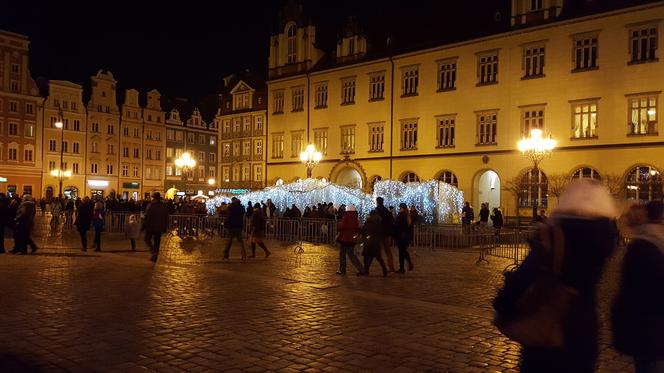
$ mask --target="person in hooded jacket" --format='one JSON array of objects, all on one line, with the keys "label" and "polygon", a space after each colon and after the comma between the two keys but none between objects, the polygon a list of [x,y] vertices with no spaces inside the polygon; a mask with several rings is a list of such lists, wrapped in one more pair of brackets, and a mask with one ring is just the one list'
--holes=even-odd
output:
[{"label": "person in hooded jacket", "polygon": [[358,274],[362,273],[364,270],[355,253],[354,247],[356,246],[359,232],[359,223],[358,216],[355,205],[351,204],[346,209],[338,227],[339,236],[337,240],[340,246],[339,259],[339,269],[336,273],[340,275],[346,275],[346,255],[348,257],[355,268]]},{"label": "person in hooded jacket", "polygon": [[[626,223],[627,235],[630,239],[623,262],[620,287],[612,308],[612,322],[613,344],[617,350],[631,356],[637,373],[647,373],[664,372],[664,226],[663,222],[664,208],[662,201],[650,201],[645,208],[637,206],[632,209],[632,219]],[[641,223],[637,209],[645,209],[646,221]]]},{"label": "person in hooded jacket", "polygon": [[371,264],[374,258],[377,260],[381,267],[383,272],[383,277],[387,277],[388,270],[381,255],[381,251],[383,247],[384,236],[383,235],[384,229],[382,219],[380,213],[375,209],[371,211],[369,216],[361,230],[363,238],[363,243],[364,271],[357,274],[359,275],[368,276]]},{"label": "person in hooded jacket", "polygon": [[552,268],[554,243],[550,245],[543,245],[545,232],[560,232],[558,243],[564,252],[559,278],[566,287],[574,292],[569,308],[563,317],[563,345],[559,348],[548,348],[529,346],[522,346],[520,372],[555,373],[572,372],[577,373],[594,372],[598,353],[598,323],[596,295],[598,282],[602,273],[605,263],[617,245],[617,233],[614,202],[607,188],[597,181],[584,179],[571,182],[559,199],[558,205],[547,224],[542,226],[531,243],[531,251],[517,270],[506,275],[504,287],[499,291],[494,301],[494,309],[502,320],[512,320],[519,316],[517,312],[517,301],[542,272],[543,268]]},{"label": "person in hooded jacket", "polygon": [[414,268],[408,249],[412,242],[413,236],[413,226],[409,212],[405,203],[401,203],[399,207],[399,211],[396,218],[394,229],[395,235],[395,239],[399,253],[399,269],[395,272],[404,275],[405,271],[404,265],[406,260],[408,262],[409,270],[411,272]]}]

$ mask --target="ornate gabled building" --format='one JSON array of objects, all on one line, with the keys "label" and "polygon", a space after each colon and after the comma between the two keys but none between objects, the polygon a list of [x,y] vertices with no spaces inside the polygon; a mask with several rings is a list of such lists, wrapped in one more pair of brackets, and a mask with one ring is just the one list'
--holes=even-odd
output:
[{"label": "ornate gabled building", "polygon": [[30,74],[29,65],[29,41],[26,36],[5,31],[0,31],[0,192],[12,194],[30,194],[36,197],[41,197],[42,156],[41,152],[42,136],[42,106],[43,100],[40,96],[36,85]]},{"label": "ornate gabled building", "polygon": [[[494,15],[499,24],[491,26],[485,35],[448,40],[425,50],[391,49],[372,51],[359,27],[348,27],[341,35],[334,53],[322,54],[314,41],[315,27],[302,16],[300,7],[290,8],[270,39],[268,97],[267,184],[306,177],[306,170],[297,155],[309,142],[324,154],[323,161],[313,171],[314,176],[370,190],[374,181],[387,178],[408,181],[438,179],[459,187],[474,207],[486,202],[492,207],[502,206],[507,215],[530,214],[532,206],[548,208],[554,204],[547,181],[555,175],[565,180],[581,177],[618,181],[617,195],[643,201],[662,197],[663,138],[658,126],[659,104],[664,83],[657,77],[664,75],[664,64],[660,61],[659,32],[664,14],[664,3],[649,1],[573,2],[554,0],[513,0],[511,18]],[[551,157],[534,170],[531,161],[516,150],[516,142],[533,129],[541,129],[559,142]],[[511,181],[520,185],[515,195],[505,187]]]},{"label": "ornate gabled building", "polygon": [[143,123],[142,110],[139,104],[139,92],[134,89],[129,89],[125,91],[125,100],[121,110],[121,128],[119,160],[119,191],[121,198],[137,200],[142,197],[141,192],[141,184],[143,173],[143,160],[145,159],[143,153]]},{"label": "ornate gabled building", "polygon": [[85,195],[100,196],[105,196],[111,193],[116,193],[119,189],[119,165],[120,113],[116,99],[116,81],[111,72],[106,72],[99,70],[95,76],[91,77],[91,96],[87,106],[87,153],[88,165]]},{"label": "ornate gabled building", "polygon": [[221,176],[220,183],[221,188],[244,189],[259,189],[265,187],[265,155],[267,98],[264,83],[249,74],[231,76],[225,79],[227,88],[222,95],[222,103],[216,118],[219,125],[219,141],[220,167]]},{"label": "ornate gabled building", "polygon": [[161,94],[155,89],[147,92],[147,102],[143,112],[143,177],[141,186],[143,198],[155,190],[165,194],[164,183],[164,179],[166,155],[166,127],[165,114],[161,108]]},{"label": "ornate gabled building", "polygon": [[[62,149],[62,168],[69,177],[63,177],[63,196],[73,198],[83,196],[86,192],[86,172],[87,168],[86,151],[86,131],[87,119],[85,107],[83,103],[83,90],[82,86],[71,82],[51,79],[48,83],[48,95],[44,104],[44,123],[42,149],[43,159],[42,188],[44,197],[49,198],[60,195],[59,185],[60,153]],[[63,124],[62,128],[57,128],[55,123],[61,119]]]},{"label": "ornate gabled building", "polygon": [[[205,122],[199,109],[187,100],[178,98],[170,104],[171,108],[168,112],[166,122],[166,160],[165,187],[166,191],[185,193],[181,195],[209,195],[217,188],[218,164],[218,123],[214,120],[210,120],[210,124]],[[185,172],[177,166],[174,161],[187,151],[196,162],[195,166]]]}]

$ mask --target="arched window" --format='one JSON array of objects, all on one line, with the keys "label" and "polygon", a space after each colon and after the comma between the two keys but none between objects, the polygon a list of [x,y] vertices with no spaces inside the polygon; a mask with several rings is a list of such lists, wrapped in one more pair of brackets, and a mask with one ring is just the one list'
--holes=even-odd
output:
[{"label": "arched window", "polygon": [[593,168],[587,167],[577,169],[574,173],[573,172],[572,179],[592,179],[600,181],[601,177],[599,172]]},{"label": "arched window", "polygon": [[284,184],[284,180],[280,178],[278,178],[275,183],[276,186],[280,186]]},{"label": "arched window", "polygon": [[548,204],[548,181],[546,175],[540,170],[531,169],[522,175],[520,186],[519,207],[531,207],[535,206],[538,208],[547,208]]},{"label": "arched window", "polygon": [[371,179],[370,184],[371,191],[373,191],[376,183],[382,180],[382,177],[377,175]]},{"label": "arched window", "polygon": [[457,177],[453,172],[446,170],[445,171],[441,171],[438,175],[437,180],[441,181],[454,186],[454,187],[458,187],[458,181]]},{"label": "arched window", "polygon": [[647,166],[636,166],[628,174],[626,179],[627,199],[634,199],[640,202],[645,202],[653,200],[662,199],[662,179],[660,173],[657,169]]},{"label": "arched window", "polygon": [[287,28],[287,63],[295,63],[297,60],[297,28],[295,24],[290,24]]},{"label": "arched window", "polygon": [[404,175],[401,179],[401,181],[405,183],[412,182],[419,182],[420,180],[418,176],[414,173],[412,172],[411,172],[404,174]]}]

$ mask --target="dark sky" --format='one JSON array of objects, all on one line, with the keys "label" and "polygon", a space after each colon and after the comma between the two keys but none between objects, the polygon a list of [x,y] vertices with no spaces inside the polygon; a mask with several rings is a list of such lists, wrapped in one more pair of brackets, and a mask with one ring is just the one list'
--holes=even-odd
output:
[{"label": "dark sky", "polygon": [[[282,0],[259,1],[255,0],[228,1],[224,0],[155,2],[135,0],[131,2],[120,1],[54,2],[16,2],[0,11],[0,28],[28,35],[31,40],[31,73],[34,78],[63,79],[88,85],[89,77],[101,68],[111,70],[119,82],[119,88],[158,89],[167,96],[194,97],[218,93],[223,76],[246,68],[266,72],[269,34],[277,20],[277,12],[283,4]],[[451,1],[393,0],[305,0],[305,9],[316,22],[318,38],[324,46],[331,48],[338,32],[347,16],[356,14],[364,26],[382,37],[388,34],[429,34],[433,40],[453,34],[477,32],[477,22],[468,24],[468,19],[488,20],[505,0],[465,1],[450,5]],[[485,3],[484,17],[478,17],[479,4]],[[402,45],[419,42],[405,37],[401,39]]]}]

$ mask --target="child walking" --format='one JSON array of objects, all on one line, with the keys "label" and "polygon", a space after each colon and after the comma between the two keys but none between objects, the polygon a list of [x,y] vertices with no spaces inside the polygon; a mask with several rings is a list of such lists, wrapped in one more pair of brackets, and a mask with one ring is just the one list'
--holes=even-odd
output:
[{"label": "child walking", "polygon": [[138,223],[136,215],[130,215],[129,220],[125,228],[126,236],[130,239],[131,245],[131,250],[136,252],[136,239],[139,238],[140,232],[140,224]]}]

